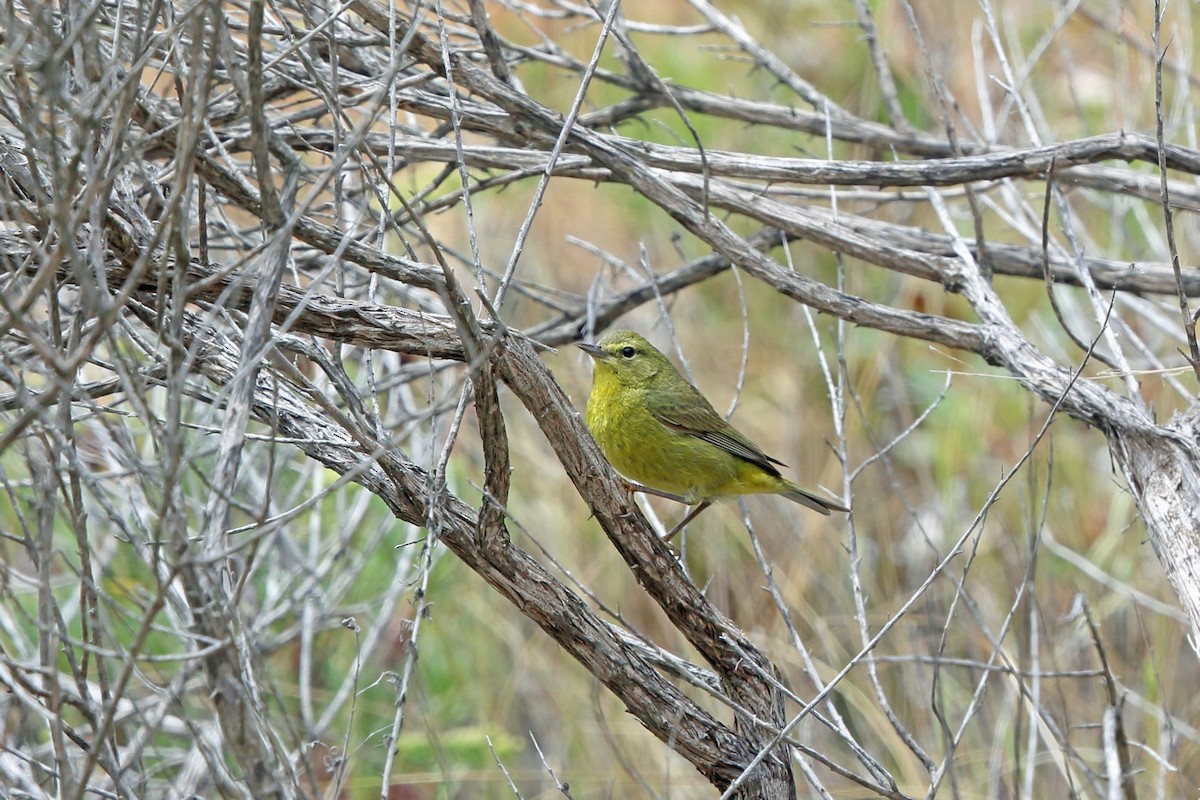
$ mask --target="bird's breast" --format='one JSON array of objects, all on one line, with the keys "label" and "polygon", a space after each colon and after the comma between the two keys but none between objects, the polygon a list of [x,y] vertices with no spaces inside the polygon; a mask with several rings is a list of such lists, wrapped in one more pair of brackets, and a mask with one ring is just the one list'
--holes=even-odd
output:
[{"label": "bird's breast", "polygon": [[649,411],[644,393],[637,389],[623,386],[615,379],[603,380],[596,377],[586,410],[587,426],[612,466],[624,476],[638,483],[683,496],[702,496],[709,467],[696,472],[698,454],[717,450],[693,438],[670,430],[657,421]]},{"label": "bird's breast", "polygon": [[623,390],[618,380],[606,371],[596,369],[593,378],[593,387],[586,408],[586,425],[607,456],[612,435],[621,427],[622,418],[629,403],[633,401],[632,394]]}]

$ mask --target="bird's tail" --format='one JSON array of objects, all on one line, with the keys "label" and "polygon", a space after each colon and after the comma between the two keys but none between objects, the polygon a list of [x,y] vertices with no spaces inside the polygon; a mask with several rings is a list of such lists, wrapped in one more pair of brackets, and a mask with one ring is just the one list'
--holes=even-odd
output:
[{"label": "bird's tail", "polygon": [[778,493],[791,500],[825,515],[830,515],[831,511],[848,512],[850,509],[833,500],[821,497],[808,491],[785,479],[786,488]]}]

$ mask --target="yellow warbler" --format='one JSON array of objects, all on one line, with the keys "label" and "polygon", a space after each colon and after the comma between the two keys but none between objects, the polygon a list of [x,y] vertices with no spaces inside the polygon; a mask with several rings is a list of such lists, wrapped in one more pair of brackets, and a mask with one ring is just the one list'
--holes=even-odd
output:
[{"label": "yellow warbler", "polygon": [[596,344],[577,345],[594,360],[593,385],[586,409],[586,424],[615,470],[640,484],[635,489],[698,505],[665,538],[669,539],[716,499],[754,493],[776,493],[828,516],[831,511],[849,511],[845,506],[807,491],[781,475],[777,467],[785,465],[765,453],[717,413],[705,397],[681,375],[667,357],[637,333],[620,329],[607,334]]}]

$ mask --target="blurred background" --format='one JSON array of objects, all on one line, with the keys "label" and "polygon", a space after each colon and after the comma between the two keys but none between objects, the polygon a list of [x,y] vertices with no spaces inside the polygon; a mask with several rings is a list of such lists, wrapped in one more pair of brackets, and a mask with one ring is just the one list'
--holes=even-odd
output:
[{"label": "blurred background", "polygon": [[[852,660],[958,545],[957,555],[830,695],[847,728],[908,796],[998,797],[1121,796],[1106,780],[1115,690],[1138,794],[1189,797],[1200,780],[1196,655],[1183,617],[1101,433],[1053,411],[1004,372],[970,354],[845,323],[810,310],[735,267],[638,304],[613,325],[638,330],[671,356],[730,421],[787,466],[786,476],[851,500],[853,516],[820,517],[774,496],[722,504],[700,516],[679,543],[688,574],[771,659],[802,702]],[[254,544],[237,544],[230,580],[262,688],[262,713],[320,795],[359,798],[716,797],[706,779],[652,736],[585,670],[463,564],[354,483],[335,485],[337,476],[251,422],[229,518]],[[130,474],[159,457],[151,418],[166,413],[166,393],[147,387],[147,410],[111,395],[74,407],[72,459],[41,455],[34,425],[0,451],[5,656],[4,747],[47,763],[51,737],[20,674],[49,644],[41,621],[49,601],[67,629],[87,641],[79,575],[95,574],[103,642],[88,653],[115,674],[131,669],[130,697],[173,694],[158,718],[120,717],[126,745],[145,729],[137,796],[176,796],[165,776],[206,796],[237,794],[202,780],[204,748],[186,727],[209,703],[176,628],[154,602],[163,567],[129,541],[164,499],[151,476]],[[932,2],[867,4],[905,117],[923,137],[947,140],[946,107],[963,149],[1059,142],[1115,131],[1155,133],[1153,6],[1145,2]],[[511,327],[536,333],[708,256],[710,249],[627,185],[554,177],[529,228],[503,315]],[[514,468],[507,510],[515,542],[647,639],[694,662],[699,658],[644,592],[593,520],[525,407],[501,388]],[[466,370],[459,365],[326,342],[410,460],[433,471],[444,455],[449,492],[478,507],[484,461],[470,408],[449,450],[443,450]],[[860,122],[889,125],[889,110],[854,2],[718,3],[760,46]],[[663,82],[726,97],[819,113],[712,24],[705,2],[625,3],[625,34]],[[473,286],[471,229],[491,287],[511,258],[540,173],[473,194],[471,218],[456,199],[457,173],[401,152],[394,187],[424,202],[423,219],[465,286]],[[579,89],[578,63],[591,59],[605,8],[559,2],[487,2],[491,24],[510,47],[520,89],[565,114]],[[679,113],[669,106],[649,109],[604,131],[665,146],[758,155],[853,161],[911,160],[912,154],[718,113]],[[1119,263],[1168,262],[1161,207],[1155,197],[1064,185],[1073,228],[1052,214],[1051,234],[1062,246]],[[975,322],[970,305],[941,286],[798,240],[769,254],[788,269],[886,306]],[[1189,377],[1159,367],[1181,365],[1177,297],[1147,293],[1118,305],[1144,397],[1162,422],[1194,398]],[[943,234],[925,189],[744,183],[765,196]],[[1177,2],[1163,13],[1165,140],[1195,147],[1193,6]],[[1043,180],[975,183],[986,240],[1039,250]],[[1039,273],[995,276],[995,285],[1017,327],[1044,353],[1073,370],[1085,360],[1058,323]],[[186,466],[180,477],[190,529],[199,523],[225,411],[196,395],[184,400]],[[589,359],[567,343],[545,353],[545,363],[582,413],[591,382]],[[350,273],[339,292],[439,312],[437,298]],[[385,207],[350,183],[318,211],[332,225],[371,227],[361,209]],[[211,256],[237,263],[250,218],[233,209],[210,220]],[[864,788],[804,756],[822,785],[800,779],[802,796],[868,797]],[[1067,320],[1090,341],[1098,329],[1082,288],[1055,286]],[[794,735],[839,764],[853,761],[844,741],[810,718]],[[23,419],[16,391],[53,380],[10,363],[1,428]],[[393,118],[408,132],[452,139],[442,119],[401,106]],[[1195,209],[1179,207],[1174,220],[1184,270],[1195,269]],[[941,190],[959,234],[973,241],[976,225],[961,185]],[[593,80],[581,113],[607,108],[631,95],[617,80]],[[81,488],[38,475],[46,464],[90,470]],[[686,510],[664,499],[639,501],[669,530]],[[1092,361],[1082,377],[1123,393],[1124,380]],[[622,76],[629,62],[610,38],[599,69]],[[444,5],[455,37],[469,29],[466,4]],[[320,20],[286,4],[270,11],[304,29]],[[287,280],[332,292],[304,262]],[[399,15],[418,13],[433,36],[435,9],[398,4]],[[714,209],[741,236],[759,223]],[[733,715],[699,690],[687,690],[722,720]],[[1153,165],[1111,163],[1126,173],[1158,177]],[[376,246],[403,256],[399,236],[380,234]],[[79,380],[101,380],[114,370],[92,362]],[[410,237],[417,260],[434,261],[419,235]],[[340,18],[348,30],[373,38],[350,12]],[[306,153],[307,166],[323,169],[326,155]],[[278,94],[274,111],[303,108]],[[29,313],[51,324],[46,304]]]}]

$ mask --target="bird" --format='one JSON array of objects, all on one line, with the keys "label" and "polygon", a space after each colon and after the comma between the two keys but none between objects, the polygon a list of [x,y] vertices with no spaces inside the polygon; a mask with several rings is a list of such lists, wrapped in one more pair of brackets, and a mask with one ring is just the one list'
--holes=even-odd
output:
[{"label": "bird", "polygon": [[699,390],[681,375],[672,362],[640,334],[627,330],[613,330],[594,344],[577,344],[593,361],[593,384],[586,406],[585,423],[611,465],[621,474],[636,483],[632,490],[663,496],[695,507],[663,539],[667,542],[715,500],[749,494],[767,493],[780,495],[825,515],[851,510],[840,503],[805,490],[782,475],[779,468],[787,465],[768,455],[721,416]]}]

